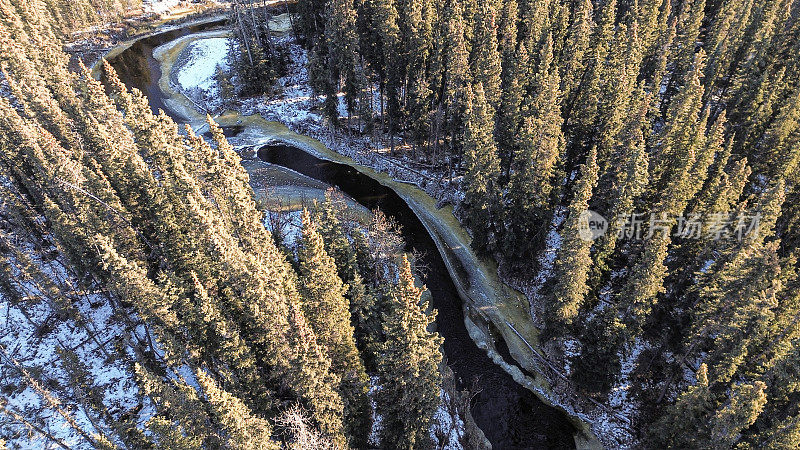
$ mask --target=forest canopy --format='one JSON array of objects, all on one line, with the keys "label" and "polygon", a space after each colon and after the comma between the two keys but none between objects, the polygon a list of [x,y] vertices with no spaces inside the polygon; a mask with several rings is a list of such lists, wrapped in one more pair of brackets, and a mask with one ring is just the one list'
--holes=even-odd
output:
[{"label": "forest canopy", "polygon": [[[86,67],[70,72],[60,38],[63,25],[82,26],[84,17],[55,17],[57,11],[76,13],[84,3],[0,0],[0,68],[0,298],[9,324],[0,338],[0,367],[4,393],[0,405],[0,442],[16,447],[51,445],[67,448],[363,448],[369,446],[374,410],[388,418],[374,441],[407,448],[429,446],[432,417],[439,405],[441,380],[441,337],[428,330],[436,312],[429,310],[395,228],[379,212],[370,226],[343,226],[332,199],[304,210],[297,248],[283,248],[265,226],[265,212],[256,204],[248,175],[221,128],[209,117],[210,140],[196,135],[190,126],[182,129],[162,111],[155,115],[141,92],[125,88],[110,65],[104,62],[104,85]],[[366,395],[372,387],[381,389],[373,402]]]},{"label": "forest canopy", "polygon": [[[333,93],[344,92],[349,126],[388,133],[393,152],[398,138],[406,158],[438,168],[441,178],[455,181],[461,195],[458,216],[471,231],[473,248],[499,260],[508,279],[526,287],[543,280],[528,291],[532,316],[542,329],[548,356],[568,368],[572,388],[605,404],[620,384],[638,412],[633,426],[652,448],[795,447],[800,441],[800,414],[796,385],[800,308],[797,285],[799,123],[800,3],[789,0],[491,0],[299,0],[299,32],[310,54],[309,68],[332,122],[341,122]],[[602,236],[581,237],[589,210],[606,220]],[[360,95],[365,86],[379,90],[378,103]]]},{"label": "forest canopy", "polygon": [[[296,0],[290,17],[292,44],[301,44],[309,82],[333,136],[367,136],[388,143],[385,158],[423,170],[454,195],[448,197],[477,254],[498,261],[501,278],[527,294],[531,320],[538,328],[544,375],[567,385],[558,395],[630,412],[630,445],[651,448],[792,448],[800,445],[800,281],[797,274],[800,214],[800,1],[782,0]],[[20,331],[0,338],[4,397],[31,400],[34,410],[0,399],[0,438],[13,443],[39,436],[66,445],[49,427],[56,418],[74,438],[98,448],[341,448],[428,448],[442,384],[441,336],[431,331],[434,318],[396,229],[378,212],[367,228],[346,222],[333,198],[303,211],[297,244],[291,248],[267,229],[238,154],[210,117],[210,140],[152,110],[141,92],[127,89],[107,63],[103,84],[84,66],[71,71],[62,47],[72,31],[114,20],[139,1],[0,0],[0,298]],[[275,93],[293,55],[272,35],[267,2],[236,0],[231,3],[232,63],[236,86],[219,70],[227,94],[264,100]],[[53,343],[54,351],[43,355],[23,340]]]}]

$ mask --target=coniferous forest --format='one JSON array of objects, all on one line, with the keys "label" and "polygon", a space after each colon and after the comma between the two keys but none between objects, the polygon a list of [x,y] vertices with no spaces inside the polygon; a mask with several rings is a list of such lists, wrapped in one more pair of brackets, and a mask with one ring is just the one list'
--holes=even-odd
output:
[{"label": "coniferous forest", "polygon": [[[358,126],[379,128],[408,142],[412,158],[443,168],[445,177],[460,177],[459,218],[470,229],[475,250],[499,259],[511,278],[529,281],[544,270],[546,280],[531,299],[552,354],[571,363],[570,377],[575,389],[605,403],[626,360],[634,364],[630,394],[642,404],[637,426],[643,445],[655,448],[795,447],[800,444],[797,380],[800,308],[797,285],[799,127],[800,3],[792,1],[711,0],[567,1],[550,0],[330,1],[300,1],[301,32],[311,53],[319,93],[344,91],[349,113],[358,114],[360,89],[373,82],[380,86],[380,100]],[[607,219],[607,232],[594,240],[581,237],[582,213],[590,209]],[[541,256],[555,254],[550,264]]]},{"label": "coniferous forest", "polygon": [[[155,116],[141,93],[127,90],[107,65],[108,90],[84,66],[72,73],[59,46],[60,32],[43,1],[0,1],[3,71],[0,122],[2,212],[0,238],[4,320],[18,321],[0,348],[4,396],[28,391],[40,401],[1,403],[0,436],[7,447],[118,448],[365,448],[371,428],[373,406],[367,396],[370,370],[381,389],[373,407],[385,414],[385,442],[396,442],[399,448],[426,447],[431,417],[439,404],[439,337],[427,330],[434,313],[428,311],[399,238],[384,218],[366,230],[342,228],[331,200],[304,213],[297,252],[290,254],[279,248],[264,225],[264,212],[257,208],[247,175],[220,128],[209,117],[210,143],[161,114]],[[24,347],[39,339],[57,339],[57,353],[29,355]],[[53,416],[61,417],[78,442],[66,440],[48,426]],[[131,397],[120,399],[118,382]]]},{"label": "coniferous forest", "polygon": [[[298,45],[321,122],[332,136],[380,142],[381,157],[435,180],[437,208],[448,203],[471,240],[472,251],[526,298],[526,317],[540,333],[531,348],[542,374],[559,388],[540,393],[559,406],[569,397],[625,417],[626,441],[609,439],[596,416],[571,408],[605,446],[629,448],[800,448],[800,2],[793,0],[302,0],[287,2],[234,0],[221,3],[230,32],[229,67],[214,74],[225,109],[285,94],[277,84],[291,74]],[[445,403],[455,395],[420,257],[409,250],[399,227],[379,209],[360,223],[335,191],[300,208],[293,240],[268,222],[277,213],[257,198],[238,150],[209,114],[202,133],[152,109],[145,94],[126,85],[106,60],[99,80],[81,59],[63,52],[76,31],[120,21],[144,2],[123,0],[0,0],[0,321],[6,321],[0,340],[0,448],[329,449],[485,448],[474,440],[443,442],[435,430]],[[288,41],[269,28],[276,14],[291,17]]]}]

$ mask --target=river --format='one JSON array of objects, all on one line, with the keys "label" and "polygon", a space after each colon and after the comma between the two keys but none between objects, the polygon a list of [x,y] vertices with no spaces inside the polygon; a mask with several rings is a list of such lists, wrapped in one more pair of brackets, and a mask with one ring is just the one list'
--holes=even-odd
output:
[{"label": "river", "polygon": [[[507,372],[488,357],[486,351],[479,348],[470,336],[465,325],[462,299],[437,245],[420,219],[398,193],[376,180],[349,166],[321,159],[295,146],[281,144],[261,147],[257,154],[263,161],[288,168],[338,188],[368,209],[379,208],[400,223],[409,249],[414,249],[423,255],[426,272],[424,281],[431,293],[433,307],[438,310],[437,329],[444,338],[444,351],[448,365],[453,369],[459,389],[476,384],[479,390],[471,405],[471,412],[476,424],[484,433],[495,449],[574,448],[576,428],[564,412],[544,403],[530,390],[517,383]],[[220,21],[174,29],[143,38],[109,57],[109,61],[125,84],[139,89],[146,95],[154,111],[162,109],[180,123],[183,119],[167,107],[167,96],[159,86],[161,68],[153,53],[154,49],[163,44],[188,35],[220,26]],[[512,357],[504,350],[503,356],[507,361]],[[468,277],[467,271],[462,270],[459,276]]]}]

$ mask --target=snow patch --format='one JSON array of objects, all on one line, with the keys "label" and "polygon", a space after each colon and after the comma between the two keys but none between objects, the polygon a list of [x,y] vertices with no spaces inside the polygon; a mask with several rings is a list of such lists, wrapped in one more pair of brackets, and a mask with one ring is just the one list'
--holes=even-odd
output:
[{"label": "snow patch", "polygon": [[[559,206],[555,210],[545,243],[546,247],[538,258],[539,270],[534,278],[533,287],[529,298],[534,299],[538,299],[540,290],[551,276],[556,256],[558,251],[562,247],[563,240],[557,230],[565,220],[567,213],[567,209],[563,207]],[[530,306],[531,310],[531,316],[535,321],[537,317],[534,305],[540,302],[536,301],[532,301]]]},{"label": "snow patch", "polygon": [[440,395],[441,400],[440,405],[434,415],[433,425],[430,430],[431,439],[438,444],[436,448],[443,450],[460,450],[464,448],[461,444],[461,440],[465,434],[465,424],[462,417],[459,416],[457,412],[449,410],[446,405],[450,404],[450,399],[448,394],[445,390],[441,390]]},{"label": "snow patch", "polygon": [[370,387],[368,391],[368,396],[370,400],[372,412],[372,428],[368,440],[369,444],[375,448],[380,448],[380,434],[382,430],[382,416],[376,412],[377,405],[375,399],[376,394],[380,389],[378,376],[370,376]]},{"label": "snow patch", "polygon": [[181,0],[143,0],[143,10],[146,12],[158,14],[162,15],[170,12],[174,8],[178,6],[181,2]]},{"label": "snow patch", "polygon": [[230,45],[230,39],[219,37],[195,41],[188,45],[184,52],[187,60],[176,72],[176,79],[180,89],[185,93],[197,90],[208,92],[213,90],[215,95],[217,87],[216,74],[218,67],[224,71],[229,70],[228,56]]}]

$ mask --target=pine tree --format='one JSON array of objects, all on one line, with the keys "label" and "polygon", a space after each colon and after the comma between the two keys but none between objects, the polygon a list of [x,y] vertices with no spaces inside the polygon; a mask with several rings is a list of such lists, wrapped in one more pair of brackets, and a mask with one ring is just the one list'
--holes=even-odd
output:
[{"label": "pine tree", "polygon": [[766,386],[762,381],[756,381],[752,384],[746,383],[736,384],[731,388],[730,401],[724,406],[717,410],[713,418],[713,425],[709,443],[726,447],[732,447],[739,439],[740,433],[755,422],[767,402],[767,397],[765,392]]},{"label": "pine tree", "polygon": [[580,355],[576,355],[571,358],[572,371],[571,379],[575,381],[582,390],[595,395],[605,395],[613,385],[621,367],[620,350],[626,341],[625,334],[625,325],[621,322],[617,308],[612,305],[604,305],[593,312],[581,326],[579,330],[579,335],[582,346]]},{"label": "pine tree", "polygon": [[425,80],[421,70],[412,73],[407,99],[409,113],[407,120],[411,141],[417,151],[424,146],[429,143],[431,136],[432,106],[432,101],[433,93],[428,86],[427,80]]},{"label": "pine tree", "polygon": [[301,33],[302,41],[306,49],[311,49],[314,43],[324,31],[325,21],[325,10],[326,0],[298,0],[298,23],[297,32]]},{"label": "pine tree", "polygon": [[482,84],[476,82],[474,95],[469,87],[467,91],[467,99],[468,117],[465,129],[464,146],[464,165],[465,173],[462,183],[464,194],[462,206],[464,213],[464,223],[471,230],[473,237],[473,247],[479,251],[491,254],[499,248],[500,236],[502,229],[500,204],[503,199],[499,184],[500,168],[492,135],[493,123],[493,111],[484,94]]},{"label": "pine tree", "polygon": [[335,71],[336,67],[332,66],[330,62],[330,57],[328,46],[318,40],[314,44],[309,53],[308,60],[309,82],[312,88],[316,94],[324,96],[323,109],[325,116],[333,126],[339,126],[339,101],[338,94],[339,80],[336,75]]},{"label": "pine tree", "polygon": [[[518,5],[516,0],[502,0],[498,16],[498,43],[502,60],[502,69],[504,73],[508,69],[510,60],[514,55],[516,51],[518,42],[518,37],[517,28],[519,16]],[[503,81],[505,84],[506,80],[503,76]]]},{"label": "pine tree", "polygon": [[[706,4],[705,0],[694,0],[690,2],[683,2],[677,17],[677,33],[674,45],[672,50],[673,54],[674,67],[671,70],[671,75],[670,86],[676,86],[684,83],[685,77],[691,70],[695,56],[695,48],[699,35]],[[668,86],[667,95],[671,95],[670,89]]]},{"label": "pine tree", "polygon": [[669,230],[657,230],[644,244],[644,248],[631,268],[627,280],[619,292],[617,301],[622,312],[625,325],[627,338],[632,340],[640,335],[644,324],[657,300],[657,296],[665,291],[664,284],[668,271],[665,261],[671,241]]},{"label": "pine tree", "polygon": [[660,446],[682,448],[699,448],[709,443],[710,434],[708,413],[713,407],[713,395],[710,390],[707,365],[702,363],[696,373],[696,383],[681,393],[675,402],[655,425],[648,436],[653,440],[653,445]]},{"label": "pine tree", "polygon": [[606,190],[610,191],[606,196],[610,201],[611,205],[606,216],[609,220],[608,231],[596,241],[593,258],[594,263],[591,284],[597,287],[603,274],[609,270],[609,260],[617,247],[621,224],[619,219],[633,213],[635,202],[645,191],[648,179],[648,159],[643,132],[646,124],[649,101],[641,88],[631,103],[632,113],[626,118],[626,122],[617,139],[618,145],[612,156],[612,173],[606,175],[610,178],[605,189],[600,188],[601,196]]},{"label": "pine tree", "polygon": [[758,169],[772,179],[780,177],[788,180],[797,178],[797,168],[800,161],[800,154],[797,150],[800,134],[800,88],[795,88],[786,101],[777,108],[777,116],[758,139],[758,146],[761,154],[758,159],[754,158],[754,163],[759,165]]},{"label": "pine tree", "polygon": [[403,2],[400,11],[401,35],[403,54],[405,62],[405,95],[406,123],[410,136],[411,142],[415,148],[415,155],[419,160],[421,148],[430,142],[431,130],[431,122],[433,93],[430,88],[427,72],[431,62],[433,50],[433,29],[432,4],[418,0],[408,0]]},{"label": "pine tree", "polygon": [[500,106],[496,112],[496,128],[495,135],[503,173],[503,179],[506,183],[510,177],[511,168],[514,163],[515,155],[519,153],[521,142],[519,131],[523,120],[521,110],[523,102],[524,88],[521,82],[523,77],[526,73],[524,69],[528,63],[528,55],[524,45],[521,45],[519,51],[513,52],[504,59],[503,82]]},{"label": "pine tree", "polygon": [[786,448],[793,448],[800,444],[800,416],[794,414],[774,425],[757,436],[757,447],[774,450]]},{"label": "pine tree", "polygon": [[354,445],[361,446],[366,442],[370,421],[370,408],[366,394],[367,388],[367,379],[364,367],[355,344],[353,328],[350,321],[350,310],[345,295],[347,289],[338,276],[334,260],[325,252],[324,243],[314,224],[308,211],[304,209],[302,218],[303,222],[303,234],[298,252],[299,280],[300,291],[303,298],[303,310],[320,343],[331,355],[332,371],[341,377],[340,393],[344,402],[348,435],[352,437]]},{"label": "pine tree", "polygon": [[209,426],[209,418],[204,410],[196,391],[190,387],[182,380],[174,380],[164,381],[137,362],[134,367],[138,383],[144,394],[154,403],[155,413],[148,421],[146,427],[154,436],[162,448],[191,449],[202,448],[202,444],[217,445],[221,444],[219,437]]},{"label": "pine tree", "polygon": [[202,388],[212,411],[215,417],[222,425],[228,446],[235,449],[273,450],[280,448],[279,444],[272,439],[272,428],[266,420],[254,416],[247,406],[239,399],[222,389],[218,385],[208,374],[201,370],[196,370],[195,375],[198,382]]},{"label": "pine tree", "polygon": [[562,70],[561,77],[562,84],[561,89],[567,104],[571,103],[576,91],[584,76],[585,66],[584,57],[589,46],[593,23],[592,19],[593,7],[591,0],[581,0],[574,12],[569,28],[560,66]]},{"label": "pine tree", "polygon": [[598,162],[603,173],[609,173],[613,164],[612,157],[615,148],[619,146],[619,136],[624,125],[624,120],[627,115],[637,88],[636,81],[640,70],[641,52],[638,34],[638,26],[635,20],[629,16],[630,21],[626,24],[620,24],[617,28],[608,63],[604,71],[604,86],[600,100],[597,126],[599,131],[594,138],[598,147]]},{"label": "pine tree", "polygon": [[687,353],[702,349],[708,353],[707,360],[719,381],[726,382],[732,379],[742,365],[755,369],[751,364],[758,361],[748,359],[759,343],[769,341],[769,324],[774,320],[777,307],[777,294],[781,289],[781,266],[777,253],[779,241],[765,242],[771,235],[783,201],[783,184],[781,181],[766,194],[757,211],[760,216],[758,230],[745,238],[744,245],[738,249],[729,247],[716,266],[702,281],[691,338],[687,345]]},{"label": "pine tree", "polygon": [[[448,172],[452,173],[454,159],[462,145],[461,139],[466,115],[465,111],[466,105],[465,92],[467,86],[470,82],[469,57],[466,40],[462,6],[458,0],[449,0],[445,6],[443,22],[444,29],[442,34],[449,37],[446,43],[442,57],[443,58],[444,88],[442,97],[444,117],[444,122],[436,125],[443,127],[448,138],[447,145],[448,156],[447,158]],[[441,136],[435,136],[436,142]]]},{"label": "pine tree", "polygon": [[360,275],[356,274],[353,280],[348,283],[349,287],[347,294],[350,304],[351,318],[354,328],[354,336],[357,346],[361,351],[366,369],[371,370],[374,366],[378,344],[382,335],[378,298],[374,292],[365,285]]},{"label": "pine tree", "polygon": [[491,4],[483,3],[478,8],[475,32],[470,59],[470,64],[473,82],[482,84],[487,103],[495,110],[499,107],[501,94],[501,56],[498,49],[497,34],[498,33],[495,21],[495,12]]},{"label": "pine tree", "polygon": [[356,103],[361,90],[365,87],[357,72],[356,67],[359,61],[358,37],[356,33],[356,13],[352,0],[330,0],[326,6],[326,13],[325,38],[327,42],[330,68],[330,72],[333,78],[330,84],[338,86],[342,78],[347,110],[350,114],[358,111]]},{"label": "pine tree", "polygon": [[[389,119],[390,133],[394,133],[399,124],[400,106],[400,76],[394,68],[401,62],[397,58],[401,41],[398,12],[393,1],[383,0],[365,0],[358,14],[361,23],[360,28],[361,49],[371,69],[378,77],[381,96],[380,112],[383,120]],[[388,108],[384,108],[384,93],[388,102]]]},{"label": "pine tree", "polygon": [[587,56],[584,63],[587,67],[580,83],[572,89],[572,97],[565,102],[563,115],[566,122],[566,129],[565,133],[569,142],[569,160],[576,159],[572,156],[581,153],[583,149],[591,148],[594,135],[601,92],[602,61],[600,51],[595,47],[591,47],[587,52]]},{"label": "pine tree", "polygon": [[325,195],[325,200],[320,204],[315,204],[314,220],[318,225],[318,231],[323,239],[326,253],[334,259],[339,278],[346,283],[350,283],[358,273],[358,264],[356,254],[345,231],[342,223],[336,212],[347,205],[342,197],[336,198],[336,193],[332,190],[328,190]]},{"label": "pine tree", "polygon": [[702,50],[695,55],[695,61],[691,72],[687,76],[687,81],[676,96],[670,101],[666,118],[666,125],[659,134],[653,148],[651,181],[654,183],[654,189],[664,189],[668,183],[678,177],[681,169],[686,162],[687,155],[693,155],[696,149],[698,132],[705,131],[698,125],[702,109],[702,99],[703,89],[701,81],[701,77],[704,66],[704,54]]},{"label": "pine tree", "polygon": [[566,222],[562,231],[562,244],[557,253],[554,268],[554,275],[556,279],[556,285],[553,290],[553,298],[549,313],[554,327],[561,327],[570,325],[577,315],[583,303],[589,288],[587,281],[592,262],[589,252],[592,245],[592,238],[586,234],[588,224],[584,215],[587,211],[592,192],[597,182],[599,169],[597,163],[596,149],[593,149],[581,169],[581,174],[568,210]]},{"label": "pine tree", "polygon": [[509,185],[509,198],[506,221],[508,228],[506,235],[506,254],[514,258],[520,264],[530,264],[542,238],[543,224],[547,223],[547,211],[557,165],[563,153],[564,139],[561,129],[561,100],[558,71],[553,67],[552,40],[549,35],[541,49],[539,67],[534,79],[533,86],[538,86],[534,97],[528,100],[523,124],[520,130],[521,146],[520,155],[516,157]]},{"label": "pine tree", "polygon": [[439,350],[443,340],[436,334],[428,331],[428,326],[435,320],[435,312],[427,313],[428,305],[421,302],[422,291],[414,285],[414,279],[408,259],[404,256],[401,264],[398,284],[392,291],[388,309],[383,318],[383,327],[386,339],[378,355],[378,367],[379,389],[376,396],[377,413],[383,417],[381,439],[382,447],[402,449],[423,448],[430,445],[429,427],[440,400],[441,375],[439,371],[442,356]]}]

